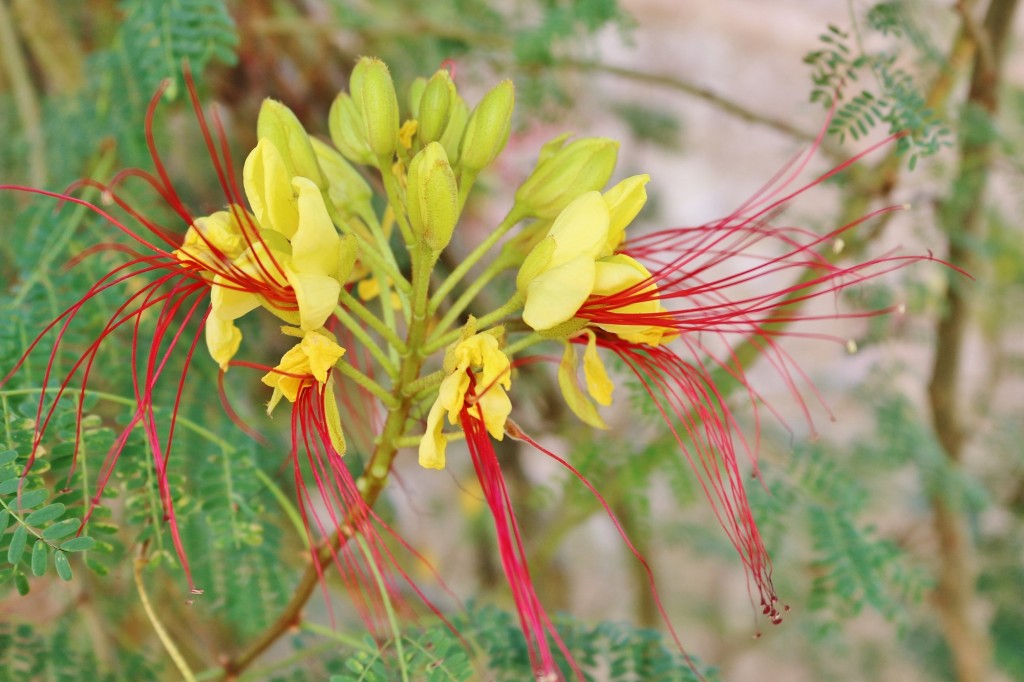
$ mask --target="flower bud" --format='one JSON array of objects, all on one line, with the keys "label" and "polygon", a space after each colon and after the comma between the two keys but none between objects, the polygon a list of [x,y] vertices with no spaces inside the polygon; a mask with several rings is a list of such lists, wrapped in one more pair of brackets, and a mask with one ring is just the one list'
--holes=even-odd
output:
[{"label": "flower bud", "polygon": [[423,77],[416,77],[409,86],[408,98],[408,102],[412,118],[419,119],[420,103],[424,91],[427,85],[427,79]]},{"label": "flower bud", "polygon": [[444,132],[439,141],[447,153],[450,163],[454,166],[459,163],[459,148],[469,117],[468,107],[462,98],[454,90],[450,105],[448,122]]},{"label": "flower bud", "polygon": [[280,102],[268,98],[263,101],[257,118],[257,137],[269,139],[282,155],[289,177],[299,176],[308,178],[322,190],[327,186],[317,162],[317,158],[310,144],[308,135],[296,116],[289,108]]},{"label": "flower bud", "polygon": [[491,163],[500,153],[507,142],[511,127],[511,117],[514,105],[514,85],[507,79],[488,92],[474,110],[468,121],[460,146],[460,162],[463,167],[473,172],[477,172]]},{"label": "flower bud", "polygon": [[453,171],[442,146],[436,142],[431,142],[411,160],[408,173],[407,198],[409,219],[413,232],[434,251],[440,251],[449,243],[459,216],[459,206],[458,189]]},{"label": "flower bud", "polygon": [[518,189],[515,195],[516,202],[526,208],[529,215],[546,219],[553,219],[572,201],[586,192],[601,189],[610,178],[616,164],[618,143],[608,138],[581,138],[553,152],[546,149],[547,157],[538,163],[534,170]]},{"label": "flower bud", "polygon": [[449,122],[449,118],[455,87],[447,70],[438,70],[426,84],[418,103],[416,118],[419,122],[419,137],[424,144],[440,140]]},{"label": "flower bud", "polygon": [[363,215],[372,210],[371,201],[373,192],[361,174],[337,151],[325,143],[315,138],[310,138],[310,142],[326,181],[327,197],[343,218]]},{"label": "flower bud", "polygon": [[363,57],[358,62],[352,73],[350,81],[350,92],[353,100],[362,116],[365,127],[365,136],[369,147],[376,156],[390,158],[395,152],[397,146],[399,125],[399,113],[397,97],[389,71],[383,61],[373,58]]},{"label": "flower bud", "polygon": [[363,117],[351,96],[345,93],[339,93],[330,109],[328,122],[331,139],[339,151],[348,159],[354,163],[369,165],[376,165],[376,159],[366,140]]}]

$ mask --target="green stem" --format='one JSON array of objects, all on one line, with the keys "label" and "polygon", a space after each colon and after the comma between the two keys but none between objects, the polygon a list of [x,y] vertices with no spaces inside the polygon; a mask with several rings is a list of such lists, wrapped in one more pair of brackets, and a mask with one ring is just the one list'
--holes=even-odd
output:
[{"label": "green stem", "polygon": [[382,157],[379,161],[380,170],[389,203],[393,210],[403,238],[411,251],[417,242],[413,233],[404,209],[405,205],[400,187],[389,160]]},{"label": "green stem", "polygon": [[430,310],[435,312],[442,302],[465,276],[498,242],[513,226],[526,217],[521,207],[517,203],[497,227],[467,256],[445,280],[436,291],[430,301]]},{"label": "green stem", "polygon": [[515,342],[510,344],[504,349],[504,353],[510,357],[523,350],[538,343],[548,340],[538,332],[535,332],[523,337]]},{"label": "green stem", "polygon": [[360,386],[364,388],[375,396],[379,398],[386,407],[391,408],[397,406],[397,401],[392,394],[371,378],[343,359],[339,359],[335,366],[341,374],[352,380]]},{"label": "green stem", "polygon": [[447,373],[442,369],[427,375],[422,376],[405,386],[403,393],[406,396],[414,396],[426,389],[439,386],[445,377]]},{"label": "green stem", "polygon": [[186,682],[196,682],[196,677],[171,637],[157,616],[146,591],[142,574],[142,570],[146,563],[145,558],[137,558],[134,564],[134,577],[137,590],[144,610],[157,636],[182,676]]},{"label": "green stem", "polygon": [[471,190],[477,178],[479,172],[466,168],[464,168],[460,174],[459,181],[459,195],[458,199],[459,209],[461,215]]},{"label": "green stem", "polygon": [[[377,333],[393,348],[400,354],[404,354],[406,350],[405,344],[398,336],[394,329],[389,327],[347,290],[343,287],[340,294],[339,299],[358,319],[364,322]],[[381,293],[382,303],[385,309],[390,309],[390,291],[385,291],[384,282],[379,281],[381,285]]]},{"label": "green stem", "polygon": [[342,307],[338,306],[335,310],[334,315],[358,341],[362,343],[391,379],[396,378],[398,370],[378,344],[354,318]]},{"label": "green stem", "polygon": [[452,305],[435,327],[434,334],[442,333],[448,329],[483,289],[498,275],[509,267],[505,259],[498,258],[489,265],[467,288]]},{"label": "green stem", "polygon": [[[476,326],[478,332],[486,329],[508,315],[522,308],[525,300],[521,294],[516,293],[507,302],[497,309],[477,319]],[[461,329],[456,329],[433,339],[427,343],[424,352],[428,355],[457,340],[461,333]]]}]

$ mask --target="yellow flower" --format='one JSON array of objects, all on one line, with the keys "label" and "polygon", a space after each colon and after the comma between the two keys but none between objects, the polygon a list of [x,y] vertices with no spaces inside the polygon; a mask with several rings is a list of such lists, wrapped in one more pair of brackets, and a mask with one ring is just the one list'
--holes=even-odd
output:
[{"label": "yellow flower", "polygon": [[517,278],[517,287],[526,300],[522,319],[535,330],[547,330],[571,319],[591,294],[596,276],[596,262],[606,244],[610,219],[608,206],[599,192],[590,191],[572,201],[557,217],[545,238],[538,243],[524,261]]},{"label": "yellow flower", "polygon": [[283,396],[294,403],[303,386],[307,385],[312,379],[322,384],[327,383],[330,370],[346,351],[324,330],[307,331],[283,326],[282,331],[288,335],[301,337],[301,341],[286,352],[277,366],[261,378],[262,382],[275,389],[268,406],[269,415]]},{"label": "yellow flower", "polygon": [[[625,229],[645,204],[648,175],[638,175],[625,179],[603,194],[593,191],[583,194],[569,204],[557,217],[545,237],[535,245],[522,263],[516,284],[525,301],[522,320],[538,331],[549,330],[572,319],[590,296],[608,297],[622,292],[651,279],[651,273],[634,258],[614,252],[625,239]],[[660,326],[603,323],[596,325],[627,341],[656,345],[676,336]],[[636,290],[636,301],[608,311],[613,314],[656,316],[666,311],[659,300],[657,286],[653,282]]]},{"label": "yellow flower", "polygon": [[201,265],[212,273],[211,300],[212,310],[207,321],[206,340],[211,355],[225,371],[241,343],[241,333],[234,324],[235,320],[261,305],[285,321],[309,331],[321,328],[337,304],[342,285],[351,271],[355,258],[354,241],[340,237],[331,220],[321,191],[314,181],[303,176],[290,177],[287,160],[268,138],[262,138],[247,158],[243,171],[243,184],[254,215],[239,219],[240,209],[216,213],[196,221],[176,254],[180,260]]},{"label": "yellow flower", "polygon": [[426,431],[419,445],[419,464],[426,468],[444,469],[447,439],[443,434],[443,416],[447,412],[449,424],[458,424],[471,382],[469,372],[472,371],[475,382],[476,406],[469,410],[469,416],[479,419],[481,414],[488,433],[497,440],[503,440],[505,423],[511,411],[511,402],[506,393],[511,386],[510,361],[500,347],[498,337],[502,331],[489,330],[461,340],[446,354],[445,367],[447,374],[440,387],[438,396],[428,414]]}]

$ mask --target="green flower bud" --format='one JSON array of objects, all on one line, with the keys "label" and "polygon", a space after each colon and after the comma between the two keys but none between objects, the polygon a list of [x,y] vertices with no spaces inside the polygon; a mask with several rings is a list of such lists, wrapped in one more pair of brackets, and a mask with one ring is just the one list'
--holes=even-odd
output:
[{"label": "green flower bud", "polygon": [[271,99],[264,99],[257,118],[257,137],[268,139],[282,155],[289,177],[301,176],[309,179],[322,190],[326,188],[326,183],[321,173],[316,156],[310,144],[308,135],[295,115],[286,105]]},{"label": "green flower bud", "polygon": [[345,157],[354,163],[369,165],[376,165],[376,158],[369,146],[366,138],[363,117],[351,96],[345,93],[339,93],[330,109],[328,122],[330,135],[335,146]]},{"label": "green flower bud", "polygon": [[435,252],[443,249],[450,241],[459,216],[458,188],[455,177],[443,147],[438,142],[431,142],[411,160],[407,178],[407,198],[409,221],[414,233]]},{"label": "green flower bud", "polygon": [[418,104],[416,117],[419,122],[419,138],[425,144],[440,140],[449,122],[449,115],[453,98],[455,94],[455,87],[447,70],[438,70],[426,85]]},{"label": "green flower bud", "polygon": [[358,239],[353,235],[349,234],[341,237],[338,242],[338,249],[339,253],[338,262],[338,269],[334,276],[336,280],[344,284],[350,277],[355,267],[358,256]]},{"label": "green flower bud", "polygon": [[472,172],[478,172],[492,162],[502,151],[509,137],[511,126],[511,117],[514,105],[514,85],[507,79],[488,92],[474,110],[468,121],[460,146],[460,164]]},{"label": "green flower bud", "polygon": [[412,118],[419,119],[420,103],[424,91],[427,85],[427,80],[423,77],[417,77],[412,82],[409,88],[408,98],[408,102]]},{"label": "green flower bud", "polygon": [[325,143],[315,138],[310,138],[310,142],[326,181],[327,197],[343,218],[365,215],[367,211],[372,211],[371,200],[373,193],[369,185],[358,171],[337,151]]},{"label": "green flower bud", "polygon": [[463,99],[455,91],[450,104],[448,124],[439,141],[445,149],[450,162],[455,167],[459,162],[459,148],[469,117],[468,107]]},{"label": "green flower bud", "polygon": [[[572,200],[589,191],[600,190],[607,182],[613,173],[617,158],[618,142],[607,138],[582,138],[554,151],[545,144],[545,158],[539,162],[531,174],[518,189],[515,195],[516,202],[526,208],[530,215],[546,219],[554,219]],[[565,137],[551,141],[556,142]]]},{"label": "green flower bud", "polygon": [[395,153],[398,142],[399,116],[397,97],[389,71],[383,61],[373,58],[363,57],[357,63],[350,80],[350,93],[363,117],[366,139],[369,147],[376,156],[389,158]]}]

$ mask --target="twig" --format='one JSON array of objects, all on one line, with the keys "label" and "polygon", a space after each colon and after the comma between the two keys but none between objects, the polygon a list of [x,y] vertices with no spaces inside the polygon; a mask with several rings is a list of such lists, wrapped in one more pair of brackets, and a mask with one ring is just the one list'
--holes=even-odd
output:
[{"label": "twig", "polygon": [[[726,113],[748,122],[759,124],[806,143],[813,143],[817,136],[794,126],[785,120],[762,114],[709,89],[671,75],[653,73],[591,61],[568,59],[558,60],[557,65],[581,70],[608,74],[638,82],[659,86],[678,91],[706,101]],[[822,150],[830,156],[843,156],[839,149],[825,145]]]},{"label": "twig", "polygon": [[[986,628],[972,616],[975,599],[975,575],[972,565],[973,547],[958,509],[939,493],[932,497],[933,521],[939,544],[938,583],[933,595],[960,682],[981,682],[988,679],[992,645]],[[962,347],[971,316],[972,302],[962,282],[949,282],[946,294],[946,316],[938,323],[936,349],[928,392],[934,430],[951,466],[959,466],[967,434],[959,401]],[[995,148],[994,139],[961,132],[959,171],[952,185],[952,197],[942,208],[940,218],[950,238],[949,260],[955,264],[971,269],[976,260],[972,245],[984,235],[984,196]],[[998,86],[1006,39],[1018,0],[992,0],[982,27],[972,27],[970,11],[961,7],[965,33],[978,42],[967,103],[993,118],[998,109]]]},{"label": "twig", "polygon": [[142,571],[146,563],[146,558],[140,557],[134,561],[134,578],[138,594],[144,610],[156,634],[170,657],[186,682],[197,682],[194,674],[178,648],[161,622],[152,606],[145,588]]}]

